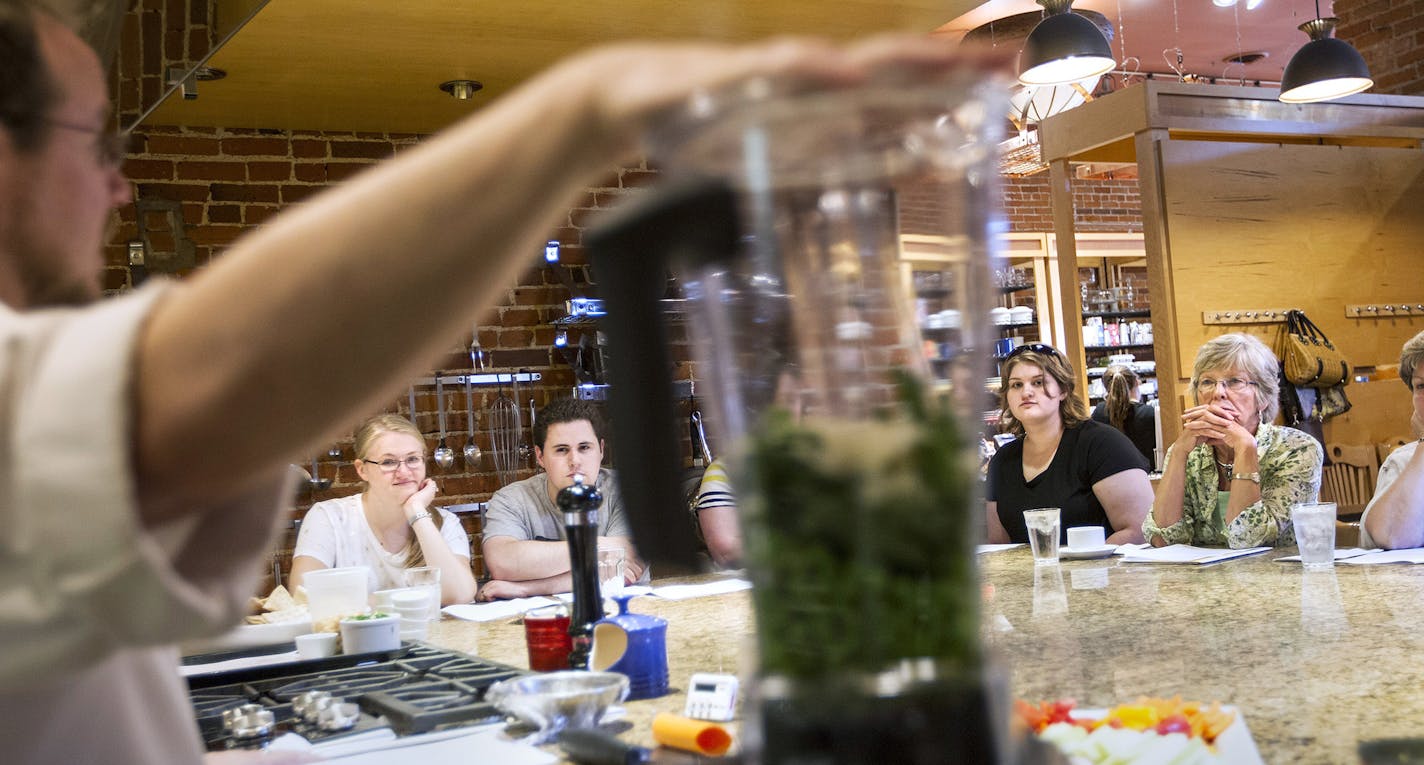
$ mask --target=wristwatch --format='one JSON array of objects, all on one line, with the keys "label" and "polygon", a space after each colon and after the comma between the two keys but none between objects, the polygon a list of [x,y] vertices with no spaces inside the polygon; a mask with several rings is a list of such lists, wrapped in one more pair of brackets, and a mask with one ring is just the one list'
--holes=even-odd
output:
[{"label": "wristwatch", "polygon": [[1247,480],[1259,485],[1261,481],[1259,472],[1252,472],[1248,473],[1234,473],[1230,476],[1232,480]]}]

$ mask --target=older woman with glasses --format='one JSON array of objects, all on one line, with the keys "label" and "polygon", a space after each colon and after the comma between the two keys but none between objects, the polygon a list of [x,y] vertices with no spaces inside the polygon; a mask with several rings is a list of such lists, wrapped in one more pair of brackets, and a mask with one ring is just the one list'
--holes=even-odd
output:
[{"label": "older woman with glasses", "polygon": [[990,461],[986,488],[988,541],[995,543],[1028,541],[1023,511],[1043,507],[1059,507],[1062,529],[1093,525],[1103,526],[1110,544],[1141,542],[1141,523],[1152,501],[1147,462],[1122,432],[1090,419],[1085,403],[1075,395],[1076,378],[1067,360],[1054,347],[1033,343],[1016,348],[1001,366],[1001,427],[1021,437],[1000,449]]},{"label": "older woman with glasses", "polygon": [[1237,548],[1271,545],[1288,546],[1295,543],[1290,514],[1292,504],[1314,501],[1318,494],[1324,453],[1317,441],[1301,431],[1271,424],[1278,408],[1279,362],[1261,340],[1247,334],[1227,334],[1206,342],[1197,353],[1191,380],[1194,405],[1182,415],[1182,432],[1168,450],[1152,511],[1143,524],[1144,535],[1156,547],[1175,543],[1221,545]]},{"label": "older woman with glasses", "polygon": [[441,570],[442,604],[465,603],[473,600],[477,589],[470,565],[470,542],[456,516],[430,504],[437,491],[436,483],[425,475],[425,438],[407,418],[385,413],[366,421],[355,434],[356,469],[367,488],[360,494],[314,503],[303,520],[294,551],[289,585],[295,590],[307,573],[329,567],[365,566],[368,570],[368,586],[372,591],[404,586],[404,569],[418,566],[433,566]]},{"label": "older woman with glasses", "polygon": [[[1424,547],[1424,453],[1417,440],[1392,451],[1380,469],[1374,493],[1361,518],[1361,547],[1374,546],[1395,549]],[[1416,439],[1424,440],[1424,332],[1420,332],[1405,343],[1401,351],[1399,375],[1411,391],[1412,405],[1411,428]]]}]

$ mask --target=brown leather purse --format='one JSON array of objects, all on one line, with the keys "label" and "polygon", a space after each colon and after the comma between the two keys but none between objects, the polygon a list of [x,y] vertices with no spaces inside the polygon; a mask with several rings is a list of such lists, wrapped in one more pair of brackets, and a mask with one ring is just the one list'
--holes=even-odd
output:
[{"label": "brown leather purse", "polygon": [[1326,388],[1349,382],[1350,365],[1343,355],[1318,327],[1300,310],[1289,310],[1287,314],[1287,322],[1282,357],[1286,378],[1294,385],[1303,387]]}]

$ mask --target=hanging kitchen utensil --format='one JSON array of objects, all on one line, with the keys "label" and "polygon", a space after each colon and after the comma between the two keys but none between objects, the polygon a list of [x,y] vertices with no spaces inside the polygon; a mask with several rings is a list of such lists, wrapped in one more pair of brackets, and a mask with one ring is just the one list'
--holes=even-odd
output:
[{"label": "hanging kitchen utensil", "polygon": [[700,410],[694,409],[690,416],[693,441],[692,445],[697,459],[704,465],[711,464],[713,457],[708,446],[703,422]]},{"label": "hanging kitchen utensil", "polygon": [[468,468],[474,469],[482,458],[482,451],[476,440],[475,419],[471,375],[467,375],[465,381],[465,399],[467,411],[467,429],[468,439],[463,449],[464,460]]},{"label": "hanging kitchen utensil", "polygon": [[308,486],[313,492],[324,491],[330,488],[333,480],[320,477],[318,470],[318,464],[317,457],[313,456],[311,463],[310,477],[308,480]]},{"label": "hanging kitchen utensil", "polygon": [[532,397],[529,401],[529,435],[528,458],[528,463],[531,468],[536,467],[536,454],[535,447],[540,445],[535,444],[534,439],[534,425],[537,415],[535,401]]},{"label": "hanging kitchen utensil", "polygon": [[446,429],[445,404],[443,393],[443,382],[441,378],[441,373],[437,370],[436,377],[437,408],[439,425],[439,439],[437,447],[434,451],[433,458],[436,464],[442,469],[447,469],[452,466],[455,458],[454,452],[447,444],[446,439],[447,433]]},{"label": "hanging kitchen utensil", "polygon": [[500,386],[498,396],[491,404],[487,419],[492,441],[493,457],[497,474],[502,485],[510,483],[514,480],[516,473],[516,460],[519,447],[518,432],[519,413],[517,404],[506,393],[504,385],[506,375],[500,374],[499,379]]},{"label": "hanging kitchen utensil", "polygon": [[706,446],[705,437],[702,433],[701,415],[693,396],[689,396],[687,400],[688,411],[689,439],[692,456],[692,465],[684,470],[681,482],[682,499],[690,512],[697,502],[703,477],[711,458]]},{"label": "hanging kitchen utensil", "polygon": [[516,471],[522,468],[530,457],[530,449],[523,436],[523,414],[521,406],[518,402],[522,399],[519,384],[519,374],[527,370],[520,369],[517,373],[511,375],[513,392],[513,399],[515,403],[515,433],[514,442],[516,446],[516,463],[513,468]]}]

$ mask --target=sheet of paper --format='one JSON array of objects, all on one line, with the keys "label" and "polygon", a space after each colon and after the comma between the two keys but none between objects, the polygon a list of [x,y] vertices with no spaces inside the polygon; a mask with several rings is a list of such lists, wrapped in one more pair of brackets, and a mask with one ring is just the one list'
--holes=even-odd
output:
[{"label": "sheet of paper", "polygon": [[1270,551],[1271,547],[1260,547],[1236,549],[1208,548],[1186,545],[1170,545],[1165,547],[1139,549],[1125,554],[1122,561],[1134,563],[1162,563],[1207,564],[1235,558],[1258,554]]},{"label": "sheet of paper", "polygon": [[980,554],[998,552],[1024,547],[1024,543],[1006,543],[1002,544],[981,544],[976,546],[976,553]]},{"label": "sheet of paper", "polygon": [[1390,550],[1382,550],[1350,558],[1343,562],[1354,565],[1363,565],[1401,563],[1409,563],[1413,564],[1424,563],[1424,548],[1414,548],[1412,549]]},{"label": "sheet of paper", "polygon": [[[1372,548],[1368,549],[1360,548],[1339,548],[1334,551],[1334,560],[1341,561],[1380,551],[1380,548]],[[1277,558],[1276,562],[1300,562],[1302,556],[1298,555]]]},{"label": "sheet of paper", "polygon": [[700,585],[671,585],[653,588],[649,594],[656,597],[673,600],[679,600],[730,593],[750,589],[752,585],[748,580],[737,578],[731,578]]},{"label": "sheet of paper", "polygon": [[546,606],[557,605],[561,602],[553,597],[534,597],[495,601],[486,603],[458,604],[444,607],[441,612],[460,619],[480,622],[495,621],[521,615],[527,611]]}]

